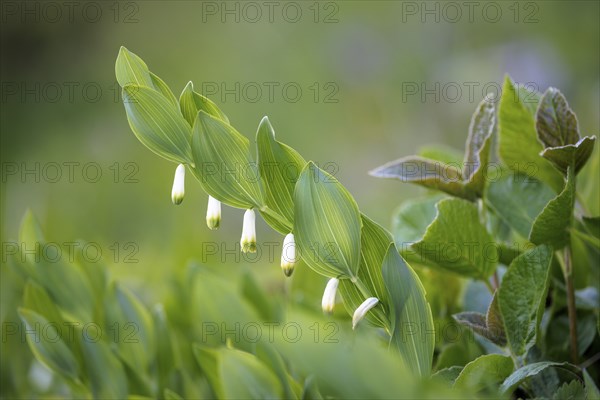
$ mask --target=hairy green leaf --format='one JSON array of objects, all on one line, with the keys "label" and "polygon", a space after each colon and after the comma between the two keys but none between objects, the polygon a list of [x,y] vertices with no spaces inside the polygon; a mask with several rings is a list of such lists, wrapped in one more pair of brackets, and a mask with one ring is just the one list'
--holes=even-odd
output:
[{"label": "hairy green leaf", "polygon": [[586,399],[586,392],[582,384],[577,380],[573,380],[568,383],[564,383],[554,394],[552,398],[554,400],[582,400]]},{"label": "hairy green leaf", "polygon": [[571,167],[569,167],[566,184],[562,192],[548,203],[534,221],[529,237],[530,241],[536,244],[549,244],[556,248],[560,248],[567,244],[569,240],[569,229],[572,223],[575,197],[575,174]]},{"label": "hairy green leaf", "polygon": [[522,382],[526,379],[538,374],[547,368],[551,367],[562,368],[572,371],[578,370],[578,368],[566,362],[562,363],[556,362],[545,361],[541,362],[538,362],[526,365],[516,370],[505,379],[500,388],[501,393],[510,393]]},{"label": "hairy green leaf", "polygon": [[465,157],[463,165],[462,175],[468,189],[473,190],[480,197],[482,197],[487,178],[487,171],[490,155],[492,141],[492,137],[496,129],[496,117],[495,104],[486,98],[478,106],[472,117],[469,129],[469,134],[466,144]]},{"label": "hairy green leaf", "polygon": [[444,197],[441,196],[431,196],[429,197],[405,200],[393,214],[392,221],[392,230],[395,242],[402,253],[406,246],[418,241],[423,238],[428,226],[433,222],[437,214],[436,203]]},{"label": "hairy green leaf", "polygon": [[527,106],[524,97],[524,92],[517,89],[511,79],[507,76],[504,83],[499,109],[499,152],[502,159],[507,166],[518,173],[524,173],[544,182],[558,192],[562,186],[562,177],[547,160],[540,158],[539,154],[543,149],[537,138],[534,115]]},{"label": "hairy green leaf", "polygon": [[491,183],[487,188],[485,199],[490,208],[496,212],[506,223],[524,238],[528,238],[534,221],[546,205],[555,195],[552,189],[538,180],[522,174],[507,174],[498,180]]},{"label": "hairy green leaf", "polygon": [[593,152],[593,150],[596,138],[595,136],[590,137],[586,136],[574,144],[568,144],[563,146],[547,148],[541,152],[541,156],[551,161],[556,168],[564,174],[566,174],[568,166],[574,163],[575,167],[575,172],[578,173],[585,164]]},{"label": "hairy green leaf", "polygon": [[437,266],[462,275],[481,279],[485,279],[493,273],[497,260],[497,251],[494,241],[480,221],[477,206],[470,202],[460,199],[453,198],[441,200],[436,206],[438,211],[436,218],[429,226],[423,238],[412,246],[415,251],[423,264]]},{"label": "hairy green leaf", "polygon": [[495,294],[486,314],[468,311],[452,315],[456,321],[469,328],[498,346],[506,346],[506,336],[497,304],[497,297]]},{"label": "hairy green leaf", "polygon": [[551,147],[557,147],[576,143],[579,139],[578,121],[574,113],[570,108],[565,98],[558,89],[551,87],[546,90],[541,99],[536,114],[536,127],[538,138],[546,148]]},{"label": "hairy green leaf", "polygon": [[493,388],[495,393],[496,387],[508,377],[513,372],[514,366],[512,359],[510,357],[498,354],[488,354],[479,357],[466,365],[454,382],[454,387],[463,388],[467,388],[478,391],[487,388]]},{"label": "hairy green leaf", "polygon": [[462,171],[456,167],[437,161],[416,156],[408,156],[388,163],[371,171],[370,175],[380,178],[389,178],[398,179],[404,182],[414,183],[432,189],[438,190],[449,194],[455,196],[471,200],[476,199],[476,193],[467,189],[463,183]]},{"label": "hairy green leaf", "polygon": [[538,322],[537,314],[540,307],[544,307],[549,281],[550,264],[552,259],[552,249],[544,245],[532,249],[522,254],[513,260],[504,276],[498,294],[498,302],[503,319],[508,343],[514,354],[521,355],[526,351],[528,342],[535,336]]}]

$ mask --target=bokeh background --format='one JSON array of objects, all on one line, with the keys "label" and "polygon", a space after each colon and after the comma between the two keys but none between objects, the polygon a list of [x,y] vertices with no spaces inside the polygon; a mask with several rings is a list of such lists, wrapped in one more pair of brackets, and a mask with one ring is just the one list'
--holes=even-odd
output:
[{"label": "bokeh background", "polygon": [[[106,1],[65,3],[61,2],[2,2],[1,75],[2,236],[7,240],[16,238],[21,215],[30,207],[54,242],[63,243],[82,238],[99,244],[114,275],[127,282],[142,298],[160,298],[166,279],[180,272],[192,258],[227,275],[250,269],[265,286],[284,287],[277,250],[273,258],[265,251],[255,263],[230,253],[208,256],[204,252],[207,241],[232,249],[241,234],[242,211],[224,207],[222,229],[211,233],[204,222],[207,197],[188,174],[185,201],[178,208],[171,204],[170,193],[175,166],[149,152],[130,132],[115,80],[114,65],[120,45],[136,53],[178,94],[188,81],[217,93],[205,93],[225,111],[239,131],[252,138],[262,116],[268,115],[280,139],[330,171],[351,191],[363,212],[388,227],[392,210],[404,199],[417,195],[421,189],[368,177],[368,170],[434,142],[461,151],[472,111],[487,92],[496,93],[505,75],[543,91],[551,84],[563,90],[578,116],[583,135],[599,133],[600,55],[599,5],[598,1],[475,2],[472,9],[459,2],[346,1],[325,2],[274,2],[273,8],[262,2],[137,1]],[[317,307],[325,280],[299,267],[297,281],[307,274],[316,295],[300,294]],[[281,237],[259,221],[257,229],[259,244],[281,241]]]}]

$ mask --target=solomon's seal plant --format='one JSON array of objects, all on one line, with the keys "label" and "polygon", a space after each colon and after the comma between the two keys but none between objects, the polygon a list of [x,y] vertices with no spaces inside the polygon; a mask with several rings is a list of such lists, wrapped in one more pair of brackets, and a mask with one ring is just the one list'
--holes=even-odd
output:
[{"label": "solomon's seal plant", "polygon": [[[193,262],[172,283],[164,302],[150,309],[131,292],[113,279],[104,265],[81,259],[52,261],[42,249],[47,240],[31,212],[24,216],[18,242],[30,251],[20,257],[13,251],[2,265],[2,300],[17,298],[22,307],[3,315],[3,353],[25,366],[1,374],[14,393],[33,393],[22,371],[31,364],[30,375],[52,372],[48,392],[79,398],[163,398],[171,400],[186,398],[502,398],[599,399],[600,355],[598,291],[600,284],[600,226],[597,203],[598,157],[592,157],[596,137],[580,135],[578,120],[560,91],[550,88],[543,95],[524,89],[507,77],[499,101],[486,97],[477,107],[470,124],[464,155],[432,147],[374,169],[372,175],[418,184],[429,190],[424,198],[404,202],[393,215],[392,234],[360,212],[352,196],[338,180],[277,139],[268,117],[259,122],[253,143],[234,128],[219,107],[188,84],[178,96],[136,55],[121,47],[115,66],[130,129],[145,146],[174,165],[175,174],[170,198],[175,205],[183,202],[186,174],[191,174],[208,196],[206,223],[211,230],[218,229],[227,206],[245,210],[241,226],[240,251],[257,251],[256,218],[261,218],[282,236],[281,270],[295,281],[303,277],[305,267],[328,278],[320,303],[324,316],[286,302],[284,313],[278,298],[271,299],[249,273],[221,276]],[[292,342],[281,324],[290,321],[314,325],[315,319],[335,329],[339,345],[313,333]],[[232,326],[256,327],[263,320],[270,340],[239,340],[239,331],[224,339],[215,320]],[[331,325],[340,299],[347,312],[341,325]],[[95,338],[89,329],[90,320],[105,336]],[[17,321],[24,327],[27,345],[21,344]],[[308,301],[318,304],[318,293]]]},{"label": "solomon's seal plant", "polygon": [[245,209],[240,243],[242,252],[256,252],[256,213],[262,215],[267,224],[284,236],[280,267],[288,278],[300,258],[315,272],[331,278],[324,292],[322,305],[325,312],[332,312],[337,290],[342,295],[346,307],[353,316],[353,327],[364,318],[387,332],[388,338],[417,374],[426,376],[430,373],[434,344],[432,335],[421,335],[400,346],[403,325],[408,323],[426,327],[427,332],[433,331],[431,314],[420,281],[409,265],[399,256],[390,233],[361,213],[352,196],[338,180],[303,157],[291,147],[277,140],[272,126],[267,116],[260,121],[256,134],[256,160],[249,140],[234,128],[225,114],[209,99],[194,91],[192,81],[184,88],[178,100],[165,83],[153,73],[138,56],[122,47],[116,62],[116,77],[123,90],[123,100],[131,129],[142,143],[157,154],[178,164],[173,185],[173,202],[178,205],[183,198],[184,167],[189,170],[209,196],[207,223],[210,229],[218,228],[222,204]]}]

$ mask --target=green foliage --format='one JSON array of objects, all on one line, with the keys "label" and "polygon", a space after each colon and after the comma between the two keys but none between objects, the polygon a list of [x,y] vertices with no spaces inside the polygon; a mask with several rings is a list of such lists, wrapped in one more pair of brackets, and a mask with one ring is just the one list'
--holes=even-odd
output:
[{"label": "green foliage", "polygon": [[488,354],[478,358],[466,365],[456,379],[454,383],[454,387],[467,387],[477,391],[487,388],[492,388],[493,394],[493,388],[506,379],[513,371],[514,365],[510,357],[497,354]]},{"label": "green foliage", "polygon": [[[142,144],[165,159],[186,166],[206,193],[227,206],[258,211],[269,227],[284,235],[293,234],[298,267],[291,284],[267,288],[257,283],[252,271],[213,271],[193,261],[167,282],[161,299],[149,298],[147,291],[116,281],[103,262],[91,263],[81,258],[53,262],[40,246],[47,242],[32,212],[25,215],[19,234],[20,244],[37,250],[23,257],[9,256],[2,266],[3,314],[10,326],[31,333],[21,342],[12,337],[2,343],[3,353],[15,354],[15,372],[3,372],[3,382],[27,388],[26,371],[40,368],[51,377],[48,389],[26,391],[32,397],[56,396],[102,399],[182,398],[437,398],[512,397],[598,398],[599,367],[588,362],[599,350],[597,288],[587,287],[597,269],[598,216],[588,214],[590,196],[582,197],[575,180],[592,176],[584,168],[591,155],[596,137],[581,137],[575,114],[557,89],[549,89],[542,97],[515,84],[507,76],[499,105],[487,98],[478,105],[469,126],[464,156],[434,147],[377,168],[371,175],[397,179],[440,192],[402,204],[394,214],[392,234],[363,214],[342,183],[275,137],[274,128],[266,117],[259,123],[254,144],[237,130],[215,103],[186,84],[178,100],[165,82],[152,72],[141,58],[121,47],[115,69],[130,127]],[[303,278],[309,273],[337,280],[346,312],[324,316],[315,310],[318,298],[295,296],[294,287],[307,286],[303,294],[315,294],[314,281]],[[5,312],[5,296],[16,306]],[[363,321],[353,330],[349,316]],[[69,326],[70,336],[60,329]],[[493,149],[499,149],[500,164]]]},{"label": "green foliage", "polygon": [[539,94],[517,87],[507,75],[503,86],[499,109],[499,152],[504,164],[517,173],[524,173],[545,183],[557,192],[562,185],[562,180],[559,172],[555,170],[549,162],[539,156],[543,148],[538,141],[535,123],[535,110],[539,101]]},{"label": "green foliage", "polygon": [[[430,372],[434,348],[434,328],[429,305],[425,300],[425,292],[416,274],[404,261],[392,243],[389,247],[383,263],[383,275],[390,300],[391,314],[391,341],[400,352],[406,365],[422,376],[428,376]],[[423,316],[430,316],[425,320]]]},{"label": "green foliage", "polygon": [[484,279],[490,276],[494,271],[497,259],[497,251],[491,236],[481,223],[476,205],[465,200],[457,199],[443,199],[436,204],[437,210],[436,218],[428,227],[422,239],[412,245],[423,263],[428,263],[465,276]]},{"label": "green foliage", "polygon": [[[516,84],[507,76],[497,109],[485,99],[476,109],[471,122],[462,169],[453,152],[430,150],[389,163],[372,171],[373,175],[418,184],[443,193],[404,202],[393,215],[394,239],[403,256],[420,268],[416,270],[421,276],[442,275],[442,269],[464,278],[479,281],[466,283],[464,307],[452,313],[456,322],[475,333],[486,354],[469,363],[459,372],[457,367],[465,364],[464,355],[467,349],[459,343],[442,343],[437,362],[439,370],[434,376],[443,382],[492,394],[511,394],[518,389],[518,395],[577,398],[594,389],[589,380],[581,386],[581,371],[576,365],[580,359],[592,359],[600,344],[598,330],[592,327],[600,322],[597,289],[599,230],[596,216],[584,216],[588,208],[594,208],[597,197],[583,197],[576,182],[577,175],[588,161],[597,162],[591,156],[596,137],[581,137],[576,116],[559,90],[551,88],[541,95]],[[585,174],[585,193],[592,193],[598,178],[597,167],[594,172]],[[500,163],[496,162],[492,149],[499,149]],[[445,315],[439,311],[432,314],[443,322]],[[598,378],[598,368],[593,369]]]},{"label": "green foliage", "polygon": [[552,249],[547,246],[541,246],[532,249],[515,258],[508,268],[499,290],[498,299],[499,308],[503,317],[506,334],[510,348],[514,354],[521,355],[525,352],[527,342],[535,335],[535,331],[540,321],[537,320],[539,309],[543,308],[549,280],[549,272],[552,255]]}]

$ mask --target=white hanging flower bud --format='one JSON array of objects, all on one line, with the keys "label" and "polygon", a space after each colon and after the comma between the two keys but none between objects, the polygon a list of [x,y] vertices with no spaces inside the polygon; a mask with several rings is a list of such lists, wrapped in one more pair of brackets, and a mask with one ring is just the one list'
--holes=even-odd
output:
[{"label": "white hanging flower bud", "polygon": [[331,278],[328,282],[324,291],[322,302],[322,309],[324,313],[328,314],[332,313],[335,304],[336,296],[337,289],[340,281],[336,278]]},{"label": "white hanging flower bud", "polygon": [[176,205],[180,204],[183,201],[184,197],[185,173],[185,164],[179,164],[176,170],[172,190],[172,202]]},{"label": "white hanging flower bud", "polygon": [[283,246],[281,258],[281,267],[284,273],[287,277],[291,276],[293,272],[296,261],[297,263],[296,252],[296,247],[293,233],[290,233],[285,236],[283,243]]},{"label": "white hanging flower bud", "polygon": [[240,241],[242,252],[247,253],[247,252],[256,253],[256,244],[255,221],[255,211],[252,209],[247,209],[244,215],[241,240]]},{"label": "white hanging flower bud", "polygon": [[362,320],[368,311],[374,307],[379,303],[378,299],[374,297],[370,297],[363,302],[355,311],[353,315],[352,322],[352,328],[354,329],[358,323]]},{"label": "white hanging flower bud", "polygon": [[221,202],[209,195],[206,217],[207,226],[212,230],[218,229],[220,225],[221,217]]}]

